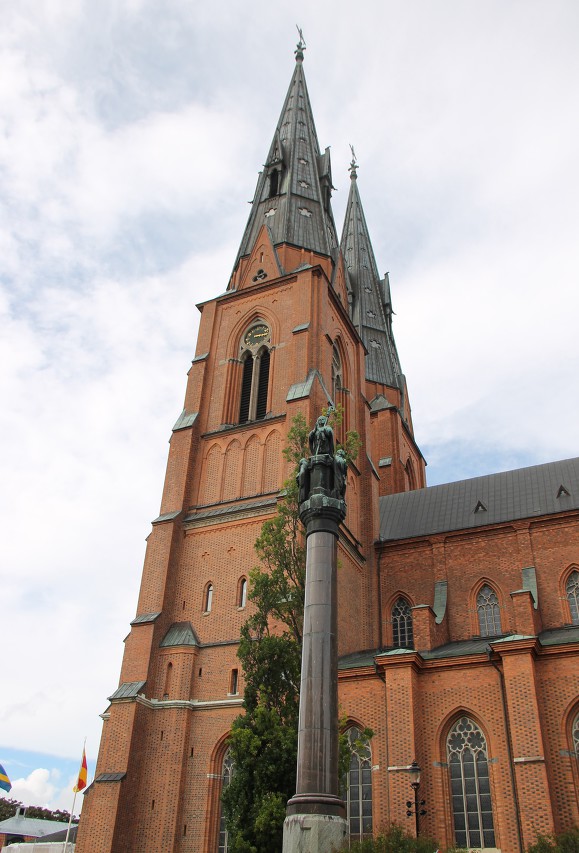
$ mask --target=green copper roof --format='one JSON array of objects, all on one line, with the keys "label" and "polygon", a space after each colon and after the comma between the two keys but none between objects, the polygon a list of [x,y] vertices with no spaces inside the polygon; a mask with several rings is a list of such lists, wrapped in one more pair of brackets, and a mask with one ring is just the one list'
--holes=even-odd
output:
[{"label": "green copper roof", "polygon": [[160,644],[161,647],[184,646],[182,645],[193,646],[199,646],[199,641],[193,628],[189,621],[175,623],[171,626]]}]

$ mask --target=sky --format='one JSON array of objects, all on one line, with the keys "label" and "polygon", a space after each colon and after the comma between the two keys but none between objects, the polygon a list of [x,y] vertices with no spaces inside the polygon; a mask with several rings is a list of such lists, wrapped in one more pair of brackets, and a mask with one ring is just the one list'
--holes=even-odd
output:
[{"label": "sky", "polygon": [[3,524],[0,575],[3,658],[0,706],[0,760],[14,784],[9,796],[30,804],[69,809],[85,736],[91,779],[108,697],[117,687],[123,647],[136,606],[145,542],[159,505],[171,428],[182,410],[186,373],[196,349],[197,304],[225,291],[255,188],[292,75],[298,23],[306,39],[305,71],[321,147],[331,145],[336,223],[340,231],[349,187],[350,142],[356,149],[359,187],[380,271],[390,273],[397,345],[409,388],[416,438],[428,462],[429,485],[578,455],[579,113],[577,106],[579,7],[575,0],[367,0],[355,5],[343,0],[201,3],[197,0],[0,0],[0,498]]}]

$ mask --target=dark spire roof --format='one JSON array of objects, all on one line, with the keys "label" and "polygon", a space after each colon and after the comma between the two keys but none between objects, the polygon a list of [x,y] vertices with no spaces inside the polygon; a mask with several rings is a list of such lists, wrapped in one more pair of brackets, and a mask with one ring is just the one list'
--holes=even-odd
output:
[{"label": "dark spire roof", "polygon": [[380,279],[357,185],[357,165],[353,148],[350,168],[351,183],[342,235],[341,248],[352,291],[352,318],[369,352],[366,358],[366,376],[368,380],[392,386],[400,386],[401,369],[392,329],[392,309],[388,274]]},{"label": "dark spire roof", "polygon": [[236,261],[250,253],[262,226],[267,224],[274,244],[289,243],[330,257],[337,248],[338,241],[330,205],[332,182],[329,149],[321,154],[303,69],[303,50],[305,46],[301,39],[296,54],[296,65],[263,171],[259,175],[256,191],[248,221]]}]

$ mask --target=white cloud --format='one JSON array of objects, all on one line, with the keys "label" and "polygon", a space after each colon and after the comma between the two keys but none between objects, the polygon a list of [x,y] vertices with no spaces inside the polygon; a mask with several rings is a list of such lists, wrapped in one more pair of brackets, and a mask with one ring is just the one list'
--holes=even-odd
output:
[{"label": "white cloud", "polygon": [[[573,392],[579,367],[576,341],[579,118],[575,107],[577,5],[573,2],[411,4],[368,2],[352,27],[351,3],[280,3],[275,17],[261,0],[214,10],[180,0],[163,9],[146,0],[87,3],[24,0],[7,8],[0,40],[0,328],[0,463],[3,473],[0,507],[4,524],[0,569],[4,635],[14,639],[16,654],[6,655],[0,726],[5,743],[76,756],[86,734],[89,755],[96,755],[101,724],[98,717],[117,682],[123,642],[135,609],[146,536],[158,511],[170,427],[181,411],[186,372],[196,344],[196,303],[224,291],[244,227],[257,171],[263,163],[291,73],[296,19],[304,27],[308,48],[305,65],[321,146],[332,144],[336,221],[340,225],[348,189],[349,142],[353,142],[360,160],[359,185],[380,268],[391,272],[397,342],[408,381],[418,441],[428,447],[434,480],[471,475],[512,460],[515,465],[575,454],[579,402]],[[32,780],[31,797],[61,784],[46,770]]]}]

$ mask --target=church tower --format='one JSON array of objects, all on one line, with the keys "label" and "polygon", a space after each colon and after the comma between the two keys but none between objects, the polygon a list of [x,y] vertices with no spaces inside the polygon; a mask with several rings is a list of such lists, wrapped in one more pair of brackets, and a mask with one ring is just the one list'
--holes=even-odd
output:
[{"label": "church tower", "polygon": [[355,159],[350,166],[350,190],[341,243],[337,235],[331,207],[332,179],[329,149],[320,150],[303,69],[303,44],[296,49],[296,64],[255,195],[234,267],[225,291],[198,306],[201,316],[196,352],[189,371],[184,407],[173,428],[161,506],[149,536],[136,614],[130,623],[120,678],[106,711],[95,779],[86,794],[76,853],[140,853],[144,850],[214,853],[227,849],[220,811],[220,792],[228,773],[227,740],[232,720],[242,711],[243,681],[236,654],[240,628],[248,615],[248,576],[257,559],[253,547],[263,522],[275,513],[283,481],[291,474],[281,454],[295,414],[302,413],[309,425],[328,404],[342,407],[345,429],[358,431],[362,449],[348,473],[348,514],[339,541],[339,645],[342,656],[380,645],[379,593],[373,543],[379,538],[379,497],[425,486],[424,461],[414,440],[408,395],[392,332],[392,309],[388,276],[379,276],[358,190]]}]

